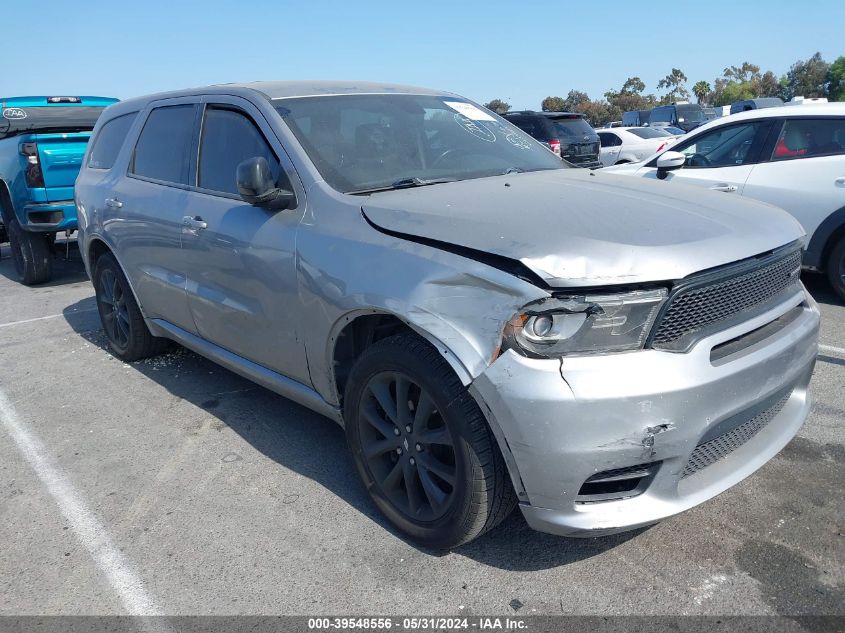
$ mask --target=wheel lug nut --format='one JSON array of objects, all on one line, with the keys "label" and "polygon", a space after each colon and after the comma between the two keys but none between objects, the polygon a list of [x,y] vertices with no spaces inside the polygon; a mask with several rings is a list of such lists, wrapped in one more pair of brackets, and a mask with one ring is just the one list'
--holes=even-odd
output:
[{"label": "wheel lug nut", "polygon": [[409,461],[411,465],[415,465],[415,460],[412,456]]},{"label": "wheel lug nut", "polygon": [[399,436],[400,435],[400,431],[398,427],[394,427],[394,434],[395,436]]},{"label": "wheel lug nut", "polygon": [[401,455],[402,454],[402,450],[401,448],[397,448],[396,451],[397,455]]},{"label": "wheel lug nut", "polygon": [[405,430],[406,428],[406,432],[410,433],[412,432],[412,428],[411,425],[406,425]]},{"label": "wheel lug nut", "polygon": [[415,450],[419,452],[420,451],[422,451],[422,445],[418,443],[415,446]]}]

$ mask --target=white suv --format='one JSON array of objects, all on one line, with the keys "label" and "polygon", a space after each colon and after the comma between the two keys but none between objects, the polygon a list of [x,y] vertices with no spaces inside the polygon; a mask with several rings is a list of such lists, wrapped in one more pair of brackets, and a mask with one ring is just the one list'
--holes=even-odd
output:
[{"label": "white suv", "polygon": [[804,267],[826,272],[835,291],[845,299],[845,103],[832,103],[803,107],[788,106],[750,111],[715,120],[701,127],[643,163],[607,168],[604,172],[641,176],[670,182],[675,180],[768,202],[786,210],[799,220],[807,233]]}]

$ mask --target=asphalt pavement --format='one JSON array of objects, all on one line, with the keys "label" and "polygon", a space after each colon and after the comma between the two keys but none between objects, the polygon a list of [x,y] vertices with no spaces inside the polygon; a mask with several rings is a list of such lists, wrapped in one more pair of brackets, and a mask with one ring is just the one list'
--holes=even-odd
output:
[{"label": "asphalt pavement", "polygon": [[393,531],[370,503],[355,473],[342,430],[332,422],[178,347],[161,357],[124,365],[106,350],[90,283],[73,248],[70,261],[58,261],[55,280],[37,288],[16,283],[7,244],[0,260],[0,554],[0,615],[160,613],[175,614],[602,614],[845,614],[845,307],[815,275],[804,276],[823,313],[821,352],[812,383],[815,404],[809,420],[785,450],[752,477],[707,503],[650,528],[614,537],[579,540],[532,532],[517,511],[500,527],[474,542],[448,553],[421,550]]}]

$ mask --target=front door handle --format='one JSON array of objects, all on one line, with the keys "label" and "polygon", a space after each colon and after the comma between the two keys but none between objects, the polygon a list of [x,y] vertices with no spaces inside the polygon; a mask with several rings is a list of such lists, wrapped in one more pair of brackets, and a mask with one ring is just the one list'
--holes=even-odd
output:
[{"label": "front door handle", "polygon": [[841,186],[845,186],[845,176],[842,176],[835,179],[835,184]]},{"label": "front door handle", "polygon": [[183,227],[184,226],[194,230],[202,230],[207,228],[207,223],[199,216],[184,216],[182,220]]},{"label": "front door handle", "polygon": [[120,209],[124,204],[116,198],[106,198],[105,203],[107,207],[115,209]]},{"label": "front door handle", "polygon": [[723,184],[715,185],[709,188],[714,191],[729,192],[735,192],[739,189],[736,185]]}]

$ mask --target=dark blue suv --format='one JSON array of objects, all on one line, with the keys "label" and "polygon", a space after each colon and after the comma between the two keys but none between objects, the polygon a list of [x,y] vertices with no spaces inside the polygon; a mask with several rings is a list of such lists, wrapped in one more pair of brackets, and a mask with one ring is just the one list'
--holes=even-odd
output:
[{"label": "dark blue suv", "polygon": [[22,283],[29,285],[48,281],[52,274],[52,246],[57,232],[77,230],[77,222],[73,188],[91,132],[102,110],[118,100],[112,98],[84,96],[27,97],[0,98],[0,210],[4,232],[10,243],[15,267]]}]

